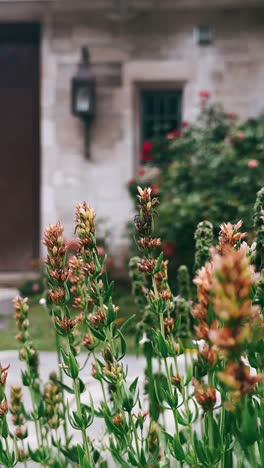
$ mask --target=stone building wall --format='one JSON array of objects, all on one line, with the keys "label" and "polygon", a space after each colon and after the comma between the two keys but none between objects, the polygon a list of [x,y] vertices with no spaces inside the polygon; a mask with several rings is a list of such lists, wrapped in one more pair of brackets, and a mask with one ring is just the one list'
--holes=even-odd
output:
[{"label": "stone building wall", "polygon": [[[32,10],[31,14],[25,13],[25,19],[40,21],[42,25],[41,54],[41,209],[42,227],[59,219],[64,223],[68,237],[72,236],[73,212],[76,202],[86,200],[96,209],[98,218],[103,220],[102,229],[109,229],[109,241],[112,252],[117,253],[117,263],[121,264],[127,250],[126,223],[134,215],[126,186],[137,170],[139,150],[138,137],[139,124],[137,90],[144,84],[156,83],[180,85],[183,89],[183,119],[193,120],[197,112],[199,90],[206,89],[212,92],[214,99],[223,103],[227,111],[235,112],[243,118],[256,115],[264,110],[264,7],[253,7],[256,2],[241,2],[252,7],[226,9],[228,2],[217,0],[218,8],[201,7],[212,2],[200,2],[197,8],[192,7],[193,2],[188,0],[188,8],[184,9],[184,1],[180,9],[172,7],[173,2],[166,1],[167,8],[142,8],[135,19],[122,25],[112,21],[103,9],[85,9],[85,2],[80,2],[80,9],[73,8],[68,0],[63,8],[52,9],[52,2],[47,2],[45,8]],[[70,114],[70,83],[80,59],[80,48],[85,45],[89,47],[93,70],[97,80],[97,111],[91,134],[91,160],[86,160],[84,154],[84,137],[82,123]],[[216,35],[213,45],[203,47],[196,45],[193,40],[193,27],[202,24],[214,25]],[[23,18],[23,7],[21,2],[19,15]],[[19,19],[12,9],[13,20]],[[142,5],[148,2],[144,1],[135,3]]]},{"label": "stone building wall", "polygon": [[[42,186],[43,225],[59,218],[65,224],[67,236],[71,236],[73,209],[76,201],[88,200],[95,208],[99,219],[104,219],[103,228],[109,228],[111,250],[119,253],[119,261],[126,252],[125,226],[132,215],[132,207],[126,187],[128,180],[133,177],[137,166],[138,142],[137,88],[144,84],[153,82],[167,84],[174,83],[183,87],[183,119],[192,120],[197,111],[199,89],[211,90],[215,100],[222,102],[228,111],[236,112],[243,118],[256,115],[264,110],[264,9],[187,11],[166,10],[157,12],[151,11],[141,14],[134,20],[122,26],[111,21],[101,12],[56,14],[46,20],[43,28],[42,71],[43,82],[42,93]],[[80,49],[84,44],[89,47],[93,69],[97,79],[97,112],[91,135],[91,160],[85,160],[82,122],[72,116],[70,110],[70,83],[80,56]],[[192,34],[193,26],[206,23],[215,26],[216,37],[213,45],[202,47],[194,43]]]}]

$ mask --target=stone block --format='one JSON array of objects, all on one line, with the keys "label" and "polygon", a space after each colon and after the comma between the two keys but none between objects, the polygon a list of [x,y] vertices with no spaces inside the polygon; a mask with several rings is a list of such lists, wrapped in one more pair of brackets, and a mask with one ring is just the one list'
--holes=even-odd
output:
[{"label": "stone block", "polygon": [[84,143],[84,129],[81,121],[73,116],[68,118],[56,118],[56,141],[59,151],[62,155],[66,152],[82,152]]}]

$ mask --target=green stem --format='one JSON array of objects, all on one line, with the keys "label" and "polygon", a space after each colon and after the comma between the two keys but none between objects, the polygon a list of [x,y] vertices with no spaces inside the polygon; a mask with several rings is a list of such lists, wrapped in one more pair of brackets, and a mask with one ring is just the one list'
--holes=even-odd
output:
[{"label": "green stem", "polygon": [[[9,439],[5,438],[6,451],[8,459],[8,463],[9,461],[10,463],[11,459],[9,447],[8,440]],[[12,467],[12,461],[11,463],[9,466]]]},{"label": "green stem", "polygon": [[[212,410],[208,410],[206,414],[207,418],[208,426],[208,446],[210,451],[213,451],[214,447],[213,427],[213,412]],[[210,370],[209,369],[208,376],[208,385],[212,386],[213,382],[213,372]]]},{"label": "green stem", "polygon": [[139,465],[140,467],[140,452],[138,440],[138,436],[136,428],[131,413],[129,413],[129,417],[130,425],[132,429],[134,436],[135,443],[136,447],[136,449]]},{"label": "green stem", "polygon": [[[25,446],[23,438],[22,440],[22,445],[23,453],[25,456]],[[27,468],[27,460],[25,459],[23,463],[24,463],[24,467]]]},{"label": "green stem", "polygon": [[[79,380],[74,378],[73,382],[73,386],[75,397],[77,409],[77,413],[81,421],[82,421],[82,415],[81,406],[80,395]],[[90,466],[92,466],[91,462],[91,458],[90,449],[86,432],[85,428],[82,427],[81,431],[82,433],[82,437],[85,451],[88,458],[89,467]]]},{"label": "green stem", "polygon": [[[40,433],[39,420],[34,419],[34,423],[35,427],[36,435],[37,440],[38,448],[42,448],[43,446],[41,439]],[[32,387],[30,384],[29,389],[31,398],[32,408],[34,412],[36,409],[35,401]]]},{"label": "green stem", "polygon": [[[75,379],[73,379],[73,387],[75,398],[77,410],[78,417],[82,422],[82,414],[81,407],[80,392],[79,379],[78,377]],[[81,429],[83,442],[84,449],[88,458],[89,466],[90,467],[92,466],[91,462],[91,458],[90,449],[87,436],[86,433],[86,429],[82,427]],[[71,336],[67,335],[67,349],[69,354],[71,351],[71,344],[70,340]]]},{"label": "green stem", "polygon": [[207,414],[208,424],[208,446],[210,451],[213,451],[214,447],[213,429],[213,424],[212,420],[213,418],[213,414],[212,410],[208,410]]},{"label": "green stem", "polygon": [[104,401],[107,405],[107,401],[104,385],[102,379],[100,379],[100,383],[102,391]]},{"label": "green stem", "polygon": [[[184,351],[184,355],[185,371],[185,375],[187,375],[188,367],[188,361],[186,353],[186,351]],[[186,385],[186,389],[187,401],[189,398],[188,385]]]},{"label": "green stem", "polygon": [[[222,443],[223,448],[224,446],[224,437],[225,419],[225,408],[222,403],[222,405],[220,417],[220,435]],[[225,468],[225,451],[222,455],[220,464],[220,468]]]},{"label": "green stem", "polygon": [[153,373],[152,362],[153,356],[152,347],[151,343],[145,343],[144,346],[144,353],[146,360],[147,365],[146,370],[147,380],[148,378],[149,406],[150,416],[154,421],[158,421],[159,415],[158,405],[157,398],[155,392]]},{"label": "green stem", "polygon": [[[79,381],[78,377],[75,379],[73,379],[73,387],[75,398],[77,410],[78,417],[82,422],[82,413],[81,409],[80,390]],[[84,449],[88,458],[89,465],[90,467],[92,466],[91,462],[91,458],[90,449],[87,436],[86,433],[86,429],[82,427],[81,429],[83,442]],[[68,351],[70,354],[71,350],[71,346],[70,337],[68,334],[67,339]]]},{"label": "green stem", "polygon": [[[264,387],[263,382],[262,382],[258,384],[259,395],[260,399],[260,432],[259,447],[260,459],[264,461]],[[257,372],[258,374],[262,374],[262,370],[258,368]]]},{"label": "green stem", "polygon": [[[173,392],[171,380],[171,376],[169,370],[167,360],[167,358],[162,359],[164,360],[166,374],[168,385],[170,396],[172,400],[173,398]],[[179,434],[178,424],[177,415],[177,411],[174,407],[172,410],[174,419],[175,426],[175,430],[178,437]],[[161,333],[164,339],[165,339],[164,326],[163,318],[163,314],[161,314],[159,315],[160,319],[160,325]]]},{"label": "green stem", "polygon": [[[173,398],[173,391],[172,387],[171,378],[168,366],[167,360],[165,357],[164,360],[166,374],[168,385],[170,396],[172,400]],[[174,419],[175,426],[175,430],[177,437],[179,436],[179,432],[177,414],[177,410],[176,408],[172,408],[173,415]]]},{"label": "green stem", "polygon": [[[60,344],[60,340],[58,335],[55,329],[55,338],[57,357],[58,361],[59,373],[60,381],[63,385],[63,373],[61,365],[62,362],[61,357]],[[66,446],[68,446],[68,432],[66,416],[63,421],[63,428],[65,439]],[[62,386],[61,387],[62,398],[63,414],[66,415],[67,413],[67,407],[65,401],[65,392]]]},{"label": "green stem", "polygon": [[66,457],[63,458],[63,453],[62,455],[61,448],[60,439],[58,433],[58,428],[56,428],[55,431],[55,435],[57,447],[58,458],[61,463],[65,463],[65,468],[69,467],[68,466],[68,463]]},{"label": "green stem", "polygon": [[258,467],[259,466],[257,462],[255,450],[255,444],[254,444],[249,447],[249,451],[251,462],[251,464],[252,468]]},{"label": "green stem", "polygon": [[[189,424],[188,425],[188,429],[190,437],[190,444],[189,444],[193,451],[195,459],[195,467],[199,467],[198,462],[196,451],[195,449],[194,438],[193,427],[191,423]],[[187,387],[186,390],[186,396],[185,394],[185,390],[183,386],[182,391],[183,392],[181,392],[185,409],[186,413],[190,412],[189,411],[188,400],[189,399],[188,396]],[[187,395],[187,399],[186,397]]]}]

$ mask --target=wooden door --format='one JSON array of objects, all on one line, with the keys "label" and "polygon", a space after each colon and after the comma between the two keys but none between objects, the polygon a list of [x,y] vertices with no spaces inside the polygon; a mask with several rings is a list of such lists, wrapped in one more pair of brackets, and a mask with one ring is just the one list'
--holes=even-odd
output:
[{"label": "wooden door", "polygon": [[39,29],[37,25],[22,24],[18,25],[8,24],[0,24],[0,271],[23,271],[32,269],[32,260],[38,256],[39,252]]}]

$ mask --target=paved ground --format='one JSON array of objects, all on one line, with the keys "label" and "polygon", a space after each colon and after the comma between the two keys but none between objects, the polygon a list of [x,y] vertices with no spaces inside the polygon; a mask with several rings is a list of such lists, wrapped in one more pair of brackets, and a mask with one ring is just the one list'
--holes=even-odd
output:
[{"label": "paved ground", "polygon": [[4,329],[6,327],[8,316],[12,314],[14,310],[13,305],[13,300],[14,298],[18,293],[17,289],[13,288],[0,288],[0,329]]}]

